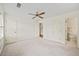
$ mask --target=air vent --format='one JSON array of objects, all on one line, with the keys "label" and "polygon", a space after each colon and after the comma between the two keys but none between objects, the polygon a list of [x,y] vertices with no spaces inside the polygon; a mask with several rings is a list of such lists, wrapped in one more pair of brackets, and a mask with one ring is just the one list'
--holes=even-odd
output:
[{"label": "air vent", "polygon": [[17,7],[20,8],[21,8],[21,3],[17,3]]}]

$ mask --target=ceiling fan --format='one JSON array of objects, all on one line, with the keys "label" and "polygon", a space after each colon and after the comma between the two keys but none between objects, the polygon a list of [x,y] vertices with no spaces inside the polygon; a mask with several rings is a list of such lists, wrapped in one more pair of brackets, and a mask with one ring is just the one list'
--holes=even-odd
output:
[{"label": "ceiling fan", "polygon": [[38,10],[35,14],[29,13],[29,15],[33,15],[35,16],[31,19],[33,19],[37,17],[42,19],[45,18],[41,16],[45,14],[45,12],[44,11],[38,12]]}]

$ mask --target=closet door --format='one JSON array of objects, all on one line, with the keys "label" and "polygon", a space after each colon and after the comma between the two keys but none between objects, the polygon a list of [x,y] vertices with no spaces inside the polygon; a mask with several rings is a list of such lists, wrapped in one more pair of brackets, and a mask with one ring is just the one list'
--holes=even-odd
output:
[{"label": "closet door", "polygon": [[6,43],[8,44],[12,44],[17,41],[17,37],[16,39],[17,35],[17,27],[16,29],[17,23],[17,18],[16,20],[15,16],[8,14],[6,14],[6,21],[5,28],[6,26],[5,30],[6,29],[5,33],[6,37]]}]

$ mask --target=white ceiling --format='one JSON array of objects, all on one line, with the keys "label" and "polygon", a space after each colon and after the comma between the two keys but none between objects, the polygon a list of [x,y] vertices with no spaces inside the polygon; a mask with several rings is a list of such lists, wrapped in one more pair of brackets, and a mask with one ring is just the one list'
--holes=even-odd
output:
[{"label": "white ceiling", "polygon": [[4,5],[5,11],[8,13],[21,16],[26,17],[28,16],[28,13],[35,13],[36,10],[44,10],[46,13],[46,17],[51,17],[62,14],[73,11],[79,10],[79,4],[77,3],[23,3],[22,7],[21,8],[17,8],[16,5],[16,3],[7,3],[5,4]]}]

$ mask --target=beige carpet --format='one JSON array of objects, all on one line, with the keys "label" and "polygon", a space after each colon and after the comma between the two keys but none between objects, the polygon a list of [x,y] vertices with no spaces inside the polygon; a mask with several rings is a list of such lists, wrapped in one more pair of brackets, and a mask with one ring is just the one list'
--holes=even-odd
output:
[{"label": "beige carpet", "polygon": [[31,39],[33,40],[25,40],[21,41],[11,44],[7,45],[4,49],[3,53],[1,54],[4,56],[60,56],[69,55],[67,56],[71,55],[75,55],[73,56],[77,55],[75,56],[79,55],[79,49],[77,48],[68,48],[64,45],[60,43],[48,40],[35,40]]}]

